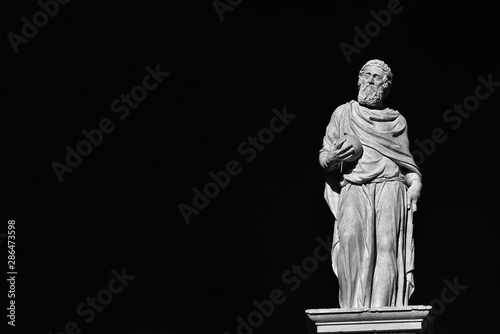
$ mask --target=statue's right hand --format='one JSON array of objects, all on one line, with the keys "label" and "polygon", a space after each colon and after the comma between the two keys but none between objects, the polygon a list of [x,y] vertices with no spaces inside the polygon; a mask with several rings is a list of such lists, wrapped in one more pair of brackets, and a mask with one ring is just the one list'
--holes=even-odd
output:
[{"label": "statue's right hand", "polygon": [[352,155],[354,154],[354,148],[352,144],[343,138],[339,141],[335,143],[327,155],[327,161],[330,163],[336,163],[344,161]]}]

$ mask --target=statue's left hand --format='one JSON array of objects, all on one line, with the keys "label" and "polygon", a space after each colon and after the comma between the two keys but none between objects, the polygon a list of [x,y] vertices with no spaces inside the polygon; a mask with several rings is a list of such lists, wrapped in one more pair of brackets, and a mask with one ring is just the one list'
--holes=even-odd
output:
[{"label": "statue's left hand", "polygon": [[417,211],[417,202],[420,196],[422,189],[422,184],[419,180],[415,180],[408,189],[407,192],[407,207],[408,211],[411,207],[413,212]]}]

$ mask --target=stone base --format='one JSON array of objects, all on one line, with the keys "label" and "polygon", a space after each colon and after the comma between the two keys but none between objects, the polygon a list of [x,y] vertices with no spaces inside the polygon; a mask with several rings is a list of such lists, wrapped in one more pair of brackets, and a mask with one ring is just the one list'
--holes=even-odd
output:
[{"label": "stone base", "polygon": [[393,307],[367,308],[350,309],[346,308],[314,309],[309,309],[305,311],[310,334],[327,333],[412,333],[432,333],[432,324],[426,319],[432,307],[421,305],[413,305],[415,306]]}]

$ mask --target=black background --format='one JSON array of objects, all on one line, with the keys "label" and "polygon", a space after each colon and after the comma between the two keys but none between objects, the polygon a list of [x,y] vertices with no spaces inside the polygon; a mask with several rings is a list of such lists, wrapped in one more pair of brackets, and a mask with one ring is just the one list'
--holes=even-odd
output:
[{"label": "black background", "polygon": [[[442,118],[446,110],[475,92],[480,75],[500,81],[498,45],[498,11],[488,1],[432,3],[401,0],[402,10],[348,63],[339,46],[342,41],[354,45],[354,26],[363,29],[373,18],[369,12],[387,8],[387,1],[244,1],[220,20],[211,1],[147,1],[95,2],[73,1],[63,6],[16,55],[6,35],[10,32],[20,33],[23,15],[29,18],[40,9],[35,0],[4,4],[3,90],[5,191],[4,232],[8,219],[16,219],[17,280],[16,285],[16,330],[35,333],[60,333],[68,321],[77,321],[83,333],[237,333],[238,317],[246,318],[255,308],[251,301],[268,299],[272,290],[281,289],[286,298],[254,333],[306,333],[304,309],[337,306],[337,281],[327,259],[294,291],[282,280],[283,273],[313,254],[317,236],[326,239],[333,227],[333,218],[323,198],[324,174],[316,159],[330,115],[337,106],[357,97],[357,72],[368,59],[378,58],[387,62],[394,73],[394,84],[386,105],[401,112],[408,121],[412,150],[418,149],[414,140],[428,140],[436,127],[444,130],[448,138],[420,160],[425,186],[415,224],[416,264],[416,289],[410,304],[429,304],[440,298],[447,279],[468,287],[436,317],[437,333],[461,333],[492,329],[493,310],[487,305],[496,299],[497,193],[498,185],[496,156],[499,92],[494,92],[455,130]],[[229,160],[239,161],[242,171],[187,225],[177,208],[181,202],[192,206],[193,188],[201,189],[210,180],[209,172],[223,170]],[[74,148],[84,138],[81,131],[96,128],[102,118],[110,118],[116,127],[60,184],[51,166],[54,161],[64,162],[67,144]],[[136,277],[88,325],[75,312],[77,305],[107,286],[113,269],[122,270]],[[171,73],[124,121],[110,110],[111,102],[143,81],[147,66]],[[297,115],[250,163],[237,151],[238,145],[269,125],[273,108]]]}]

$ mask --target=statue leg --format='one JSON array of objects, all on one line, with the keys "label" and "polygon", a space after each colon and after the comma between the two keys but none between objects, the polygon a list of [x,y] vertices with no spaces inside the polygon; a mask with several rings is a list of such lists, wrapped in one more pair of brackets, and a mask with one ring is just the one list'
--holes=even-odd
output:
[{"label": "statue leg", "polygon": [[374,227],[372,197],[370,194],[371,185],[356,185],[348,184],[342,190],[339,205],[339,215],[338,219],[339,233],[339,250],[337,259],[337,263],[339,284],[339,300],[341,308],[350,308],[369,307],[370,303],[372,284],[372,277],[374,261]]},{"label": "statue leg", "polygon": [[373,278],[372,307],[392,306],[396,306],[397,285],[398,279],[397,256],[397,242],[401,224],[401,206],[405,206],[404,199],[404,185],[399,182],[386,182],[377,184],[375,205],[376,211],[376,259]]}]

